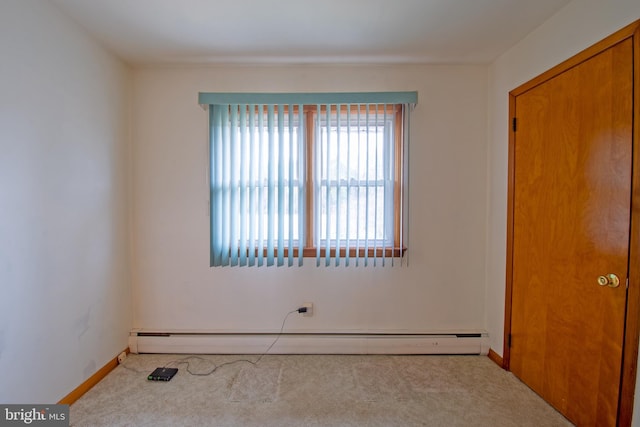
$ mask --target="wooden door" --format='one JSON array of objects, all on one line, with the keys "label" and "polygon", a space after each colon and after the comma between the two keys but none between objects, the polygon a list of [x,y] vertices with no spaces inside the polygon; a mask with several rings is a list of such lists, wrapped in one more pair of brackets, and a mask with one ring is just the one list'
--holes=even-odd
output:
[{"label": "wooden door", "polygon": [[[621,380],[630,242],[633,122],[633,44],[630,38],[619,43],[514,97],[516,129],[513,135],[511,278],[510,368],[513,373],[573,422],[579,425],[611,426],[616,424]],[[621,280],[618,287],[600,286],[598,277],[614,274]]]}]

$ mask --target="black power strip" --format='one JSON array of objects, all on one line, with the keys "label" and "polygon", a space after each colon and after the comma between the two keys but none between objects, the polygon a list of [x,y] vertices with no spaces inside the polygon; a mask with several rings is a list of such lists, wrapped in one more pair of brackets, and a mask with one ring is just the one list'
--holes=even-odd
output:
[{"label": "black power strip", "polygon": [[179,370],[176,368],[169,368],[159,367],[154,370],[147,378],[148,380],[155,381],[170,381],[173,377]]}]

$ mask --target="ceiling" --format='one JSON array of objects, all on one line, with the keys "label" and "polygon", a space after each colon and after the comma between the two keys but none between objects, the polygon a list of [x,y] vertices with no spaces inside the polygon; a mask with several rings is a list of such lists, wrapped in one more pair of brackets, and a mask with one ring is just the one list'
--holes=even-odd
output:
[{"label": "ceiling", "polygon": [[571,0],[101,0],[51,0],[67,15],[84,27],[107,47],[126,61],[133,64],[226,63],[344,63],[363,62],[386,63],[489,63],[567,4]]}]

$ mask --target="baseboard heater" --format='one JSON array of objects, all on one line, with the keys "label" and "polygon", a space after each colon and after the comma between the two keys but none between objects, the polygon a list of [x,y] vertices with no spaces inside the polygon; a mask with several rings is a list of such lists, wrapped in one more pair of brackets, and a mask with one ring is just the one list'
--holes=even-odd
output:
[{"label": "baseboard heater", "polygon": [[488,334],[484,333],[433,334],[320,334],[289,333],[280,335],[272,334],[189,333],[171,333],[132,331],[129,338],[129,348],[132,353],[210,354],[263,354],[278,337],[268,354],[462,354],[487,355],[489,348]]}]

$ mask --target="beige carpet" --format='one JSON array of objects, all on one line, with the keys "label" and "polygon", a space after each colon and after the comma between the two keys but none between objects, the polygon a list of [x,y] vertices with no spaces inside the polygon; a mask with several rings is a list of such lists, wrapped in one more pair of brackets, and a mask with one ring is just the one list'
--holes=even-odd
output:
[{"label": "beige carpet", "polygon": [[[223,363],[244,358],[255,362],[258,356],[208,355],[192,357],[181,355],[130,355],[122,366],[118,367],[70,408],[71,426],[387,426],[568,426],[569,422],[511,374],[501,369],[484,356],[392,356],[266,355],[255,365],[244,362],[215,367]],[[149,373],[159,366],[179,367],[177,375],[170,382],[153,382],[146,379]]]}]

